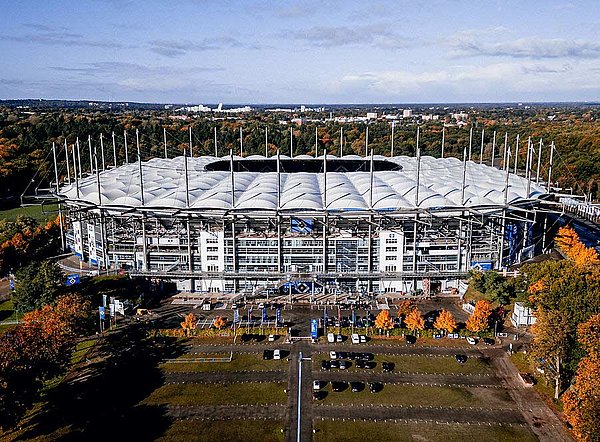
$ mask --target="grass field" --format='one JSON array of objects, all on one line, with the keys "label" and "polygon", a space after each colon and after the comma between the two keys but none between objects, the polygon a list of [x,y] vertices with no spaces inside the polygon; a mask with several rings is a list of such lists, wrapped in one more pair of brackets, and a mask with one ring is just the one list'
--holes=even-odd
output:
[{"label": "grass field", "polygon": [[283,441],[285,437],[281,430],[283,426],[283,422],[272,421],[230,420],[228,421],[176,421],[170,426],[163,436],[156,439],[158,442],[185,441],[220,442],[227,441],[262,442],[278,442]]},{"label": "grass field", "polygon": [[368,405],[373,403],[389,405],[450,407],[455,406],[467,407],[472,406],[501,407],[511,406],[511,399],[506,391],[499,389],[494,389],[471,387],[450,387],[395,384],[385,384],[383,390],[374,394],[369,392],[368,388],[355,393],[349,388],[341,392],[332,392],[330,383],[323,389],[328,391],[326,398],[318,403],[327,404],[363,404]]},{"label": "grass field", "polygon": [[314,427],[316,431],[314,438],[314,442],[331,442],[335,441],[354,442],[362,442],[366,440],[377,441],[385,441],[406,442],[413,441],[444,442],[462,442],[466,440],[479,441],[510,442],[532,442],[538,439],[525,427],[512,427],[496,425],[490,426],[449,425],[427,424],[405,424],[361,422],[316,421]]},{"label": "grass field", "polygon": [[179,385],[171,384],[162,386],[156,390],[141,403],[153,405],[163,404],[180,405],[212,405],[235,404],[262,404],[287,403],[287,396],[284,390],[288,385],[284,383],[236,383],[232,384],[187,384]]},{"label": "grass field", "polygon": [[54,204],[48,204],[43,206],[39,205],[26,206],[0,211],[0,219],[5,219],[11,221],[13,221],[20,215],[31,217],[39,221],[43,221],[54,220],[58,214],[58,205]]},{"label": "grass field", "polygon": [[523,373],[527,372],[533,374],[536,381],[534,387],[545,401],[547,403],[562,412],[563,406],[562,401],[558,401],[554,400],[554,386],[548,383],[548,381],[540,374],[536,371],[529,357],[522,353],[519,352],[512,354],[510,358],[512,363],[516,366],[519,371]]},{"label": "grass field", "polygon": [[[232,362],[215,362],[165,363],[160,366],[164,371],[177,372],[204,372],[227,371],[235,371],[280,370],[287,369],[288,363],[286,359],[278,360],[263,360],[262,355],[256,354],[234,354]],[[224,357],[229,357],[229,354],[216,353],[210,354],[187,355],[177,360],[183,360],[195,357],[201,358],[204,357],[213,357],[217,358]]]},{"label": "grass field", "polygon": [[[434,374],[438,373],[455,374],[487,374],[492,372],[491,367],[486,363],[480,359],[474,358],[469,358],[465,364],[458,364],[453,356],[445,356],[439,357],[435,356],[409,355],[375,355],[375,361],[377,364],[376,368],[372,370],[356,369],[353,360],[349,371],[381,371],[381,362],[386,361],[395,363],[394,372],[402,373],[419,373]],[[320,370],[321,359],[329,360],[329,355],[323,353],[313,357],[313,370]]]},{"label": "grass field", "polygon": [[0,335],[11,329],[17,325],[11,324],[9,325],[1,323],[4,321],[12,321],[16,319],[15,313],[13,309],[13,304],[12,300],[8,300],[0,303]]}]

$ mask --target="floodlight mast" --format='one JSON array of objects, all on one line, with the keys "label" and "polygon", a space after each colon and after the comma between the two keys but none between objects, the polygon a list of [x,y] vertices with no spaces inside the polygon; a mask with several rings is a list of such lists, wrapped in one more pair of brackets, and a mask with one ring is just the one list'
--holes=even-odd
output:
[{"label": "floodlight mast", "polygon": [[444,158],[445,140],[445,125],[442,130],[442,134],[441,151],[441,158]]},{"label": "floodlight mast", "polygon": [[483,127],[482,132],[481,138],[480,157],[480,162],[478,163],[482,164],[483,163],[484,149],[484,140],[485,130]]},{"label": "floodlight mast", "polygon": [[70,171],[69,156],[68,147],[66,137],[64,141],[65,154],[66,162],[67,176],[68,184],[71,184],[71,176]]},{"label": "floodlight mast", "polygon": [[469,139],[468,156],[468,160],[471,161],[472,155],[472,148],[473,130],[473,126],[471,126],[469,135]]},{"label": "floodlight mast", "polygon": [[116,169],[117,165],[117,155],[115,139],[115,134],[113,130],[112,134],[112,138],[113,154],[113,158],[114,166]]},{"label": "floodlight mast", "polygon": [[536,184],[539,184],[540,174],[541,163],[542,151],[543,143],[542,138],[540,138],[539,145],[538,155],[537,162],[536,181]]},{"label": "floodlight mast", "polygon": [[391,134],[391,146],[390,157],[394,158],[394,140],[395,124],[395,120],[392,121]]},{"label": "floodlight mast", "polygon": [[90,169],[90,174],[93,174],[94,172],[93,162],[92,151],[91,135],[88,135],[88,143],[89,151]]},{"label": "floodlight mast", "polygon": [[163,127],[163,133],[164,151],[164,155],[165,159],[168,159],[167,144],[167,134],[166,129],[167,128]]},{"label": "floodlight mast", "polygon": [[129,163],[128,154],[127,133],[126,129],[125,131],[124,129],[124,141],[125,159],[125,164],[127,164]]},{"label": "floodlight mast", "polygon": [[516,140],[515,151],[515,158],[514,169],[514,173],[517,174],[518,170],[518,158],[520,138],[520,134],[517,134]]},{"label": "floodlight mast", "polygon": [[491,166],[494,167],[495,158],[496,142],[496,131],[494,131],[493,134],[492,148],[491,161]]},{"label": "floodlight mast", "polygon": [[82,177],[82,172],[81,159],[80,148],[79,139],[78,136],[76,140],[77,154],[78,170],[80,180]]}]

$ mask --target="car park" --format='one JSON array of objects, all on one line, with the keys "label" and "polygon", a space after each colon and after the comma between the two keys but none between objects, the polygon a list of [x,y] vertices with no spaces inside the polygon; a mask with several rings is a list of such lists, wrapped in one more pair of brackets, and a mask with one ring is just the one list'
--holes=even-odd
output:
[{"label": "car park", "polygon": [[359,392],[363,390],[364,390],[365,386],[363,382],[352,382],[350,383],[351,387],[351,391],[354,392]]},{"label": "car park", "polygon": [[379,382],[371,382],[373,383],[369,383],[369,391],[372,393],[376,393],[380,392],[383,388],[383,384]]},{"label": "car park", "polygon": [[269,360],[273,359],[274,355],[274,352],[271,350],[264,350],[263,353],[263,359],[265,360]]},{"label": "car park", "polygon": [[477,343],[477,339],[473,337],[469,337],[471,336],[467,337],[466,336],[466,341],[471,345],[476,345]]},{"label": "car park", "polygon": [[464,364],[467,360],[468,359],[466,355],[462,354],[457,354],[456,356],[455,354],[455,358],[458,364]]},{"label": "car park", "polygon": [[331,383],[332,389],[335,392],[340,392],[346,389],[348,386],[347,382],[339,381],[335,381]]},{"label": "car park", "polygon": [[279,349],[275,349],[273,353],[273,359],[276,360],[280,360],[281,358],[281,351]]},{"label": "car park", "polygon": [[326,371],[326,370],[330,370],[331,366],[329,361],[325,360],[322,360],[321,363],[321,370]]}]

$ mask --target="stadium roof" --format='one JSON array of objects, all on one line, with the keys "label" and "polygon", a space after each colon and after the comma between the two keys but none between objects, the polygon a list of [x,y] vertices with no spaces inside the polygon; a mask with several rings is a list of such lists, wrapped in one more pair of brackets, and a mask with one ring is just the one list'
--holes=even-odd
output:
[{"label": "stadium roof", "polygon": [[[392,157],[374,156],[375,161],[396,163],[400,170],[374,170],[372,192],[370,191],[371,175],[369,171],[345,172],[328,172],[325,186],[325,173],[299,170],[280,173],[280,211],[323,211],[326,203],[328,212],[365,211],[371,209],[378,211],[415,211],[416,173],[416,158],[403,156]],[[506,172],[489,166],[469,161],[467,167],[463,202],[462,197],[463,162],[455,158],[436,158],[424,155],[421,159],[418,199],[418,208],[428,210],[467,208],[488,208],[504,206],[504,192]],[[140,191],[138,163],[132,163],[101,172],[100,179],[102,206],[120,208],[186,209],[184,157],[169,159],[156,158],[142,163],[144,205]],[[207,165],[227,158],[204,157],[188,158],[189,209],[196,211],[213,210],[227,211],[232,209],[231,200],[232,178],[229,170],[207,170]],[[235,196],[233,210],[238,211],[274,211],[278,209],[277,173],[268,168],[263,171],[234,171]],[[62,186],[59,193],[63,198],[93,205],[99,204],[96,175],[91,175],[79,180],[79,199],[74,183]],[[546,191],[540,186],[532,182],[527,196],[527,180],[510,172],[509,177],[508,204],[540,198]],[[239,170],[239,163],[266,161],[264,156],[252,156],[245,158],[233,157],[237,164],[233,170]],[[368,160],[358,156],[345,156],[339,159],[329,154],[326,159],[338,162]],[[292,160],[314,163],[316,159],[302,154]],[[281,159],[289,162],[290,158],[282,155]]]}]

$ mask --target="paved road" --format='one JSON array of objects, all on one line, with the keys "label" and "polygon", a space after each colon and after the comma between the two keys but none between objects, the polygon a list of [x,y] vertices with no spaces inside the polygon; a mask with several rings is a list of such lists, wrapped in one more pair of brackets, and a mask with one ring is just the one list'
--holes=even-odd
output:
[{"label": "paved road", "polygon": [[[305,442],[312,440],[312,423],[313,419],[312,406],[312,388],[311,345],[305,341],[299,341],[292,348],[290,357],[291,363],[289,373],[288,416],[289,430],[286,434],[286,442],[292,442],[297,441],[297,429],[298,423],[297,418],[300,414],[300,441]],[[298,386],[299,364],[303,364],[302,369],[302,375],[301,406],[300,413],[298,413]],[[303,360],[299,360],[299,355],[301,351]]]}]

